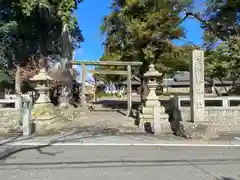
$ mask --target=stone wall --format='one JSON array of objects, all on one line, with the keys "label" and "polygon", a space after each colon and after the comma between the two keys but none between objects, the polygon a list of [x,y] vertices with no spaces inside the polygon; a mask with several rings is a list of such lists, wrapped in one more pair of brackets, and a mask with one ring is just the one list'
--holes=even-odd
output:
[{"label": "stone wall", "polygon": [[[25,121],[23,122],[23,119],[29,118],[29,110],[27,114],[26,113],[26,108],[31,109],[31,98],[27,95],[22,95],[21,97],[14,95],[5,95],[5,99],[0,99],[0,106],[1,104],[0,113],[0,134],[19,133],[23,133],[24,135],[23,128],[23,124],[25,122],[25,126],[26,126],[26,122]],[[10,108],[9,105],[9,104],[11,104]]]},{"label": "stone wall", "polygon": [[[204,122],[197,122],[195,123],[210,124],[214,125],[215,128],[216,126],[217,131],[223,131],[240,132],[240,107],[233,108],[213,107],[205,107],[205,115]],[[181,108],[180,111],[181,117],[183,121],[190,121],[191,119],[190,112],[190,108]]]},{"label": "stone wall", "polygon": [[[164,92],[167,93],[190,93],[190,87],[181,87],[175,86],[177,87],[168,87],[164,88]],[[217,86],[216,88],[218,92],[222,93],[226,93],[226,90],[225,89],[229,90],[230,88],[231,90],[231,86],[226,85],[224,86]],[[205,88],[205,93],[212,94],[216,94],[215,89],[212,87],[207,87],[209,88]]]},{"label": "stone wall", "polygon": [[20,111],[15,109],[16,108],[1,108],[0,111],[0,134],[11,133],[18,133],[22,131],[22,118],[21,120],[22,115]]},{"label": "stone wall", "polygon": [[[194,123],[209,124],[213,125],[215,126],[217,131],[226,131],[234,133],[235,132],[240,132],[240,97],[238,96],[214,97],[205,96],[204,98],[205,104],[205,110],[204,121],[202,122],[196,122]],[[190,97],[188,96],[177,96],[179,97],[174,97],[172,102],[174,105],[175,109],[179,109],[180,116],[179,118],[183,121],[191,121],[190,107],[189,104]]]}]

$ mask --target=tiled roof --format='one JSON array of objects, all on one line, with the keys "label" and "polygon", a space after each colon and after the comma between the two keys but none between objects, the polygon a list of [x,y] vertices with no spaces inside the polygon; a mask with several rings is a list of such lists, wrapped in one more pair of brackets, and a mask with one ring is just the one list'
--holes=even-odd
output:
[{"label": "tiled roof", "polygon": [[[189,73],[190,72],[181,72],[177,74],[175,74],[171,77],[173,78],[163,79],[162,85],[165,86],[190,86]],[[231,85],[232,83],[233,82],[229,80],[225,80],[222,82],[226,85]],[[222,83],[220,81],[216,80],[214,82],[215,85],[222,85]],[[209,83],[205,81],[206,86],[208,83],[209,85]]]},{"label": "tiled roof", "polygon": [[191,80],[190,79],[190,74],[189,76],[190,73],[186,71],[184,72],[185,71],[176,73],[174,75],[173,74],[171,78],[178,82],[187,81]]}]

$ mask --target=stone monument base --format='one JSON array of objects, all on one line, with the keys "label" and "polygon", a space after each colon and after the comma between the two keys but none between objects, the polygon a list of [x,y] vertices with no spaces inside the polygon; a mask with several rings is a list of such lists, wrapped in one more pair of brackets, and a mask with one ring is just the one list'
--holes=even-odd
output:
[{"label": "stone monument base", "polygon": [[177,136],[181,136],[187,138],[199,139],[208,140],[215,139],[219,137],[219,135],[216,130],[216,129],[213,125],[209,124],[199,123],[195,123],[183,121],[179,121],[176,120],[172,121],[171,122],[171,126],[174,132]]},{"label": "stone monument base", "polygon": [[169,119],[156,119],[158,120],[154,121],[154,125],[153,126],[154,130],[154,134],[157,135],[172,134],[173,134],[173,132],[171,128],[171,126],[168,120]]},{"label": "stone monument base", "polygon": [[140,114],[140,123],[139,128],[141,132],[142,132],[146,131],[146,127],[145,125],[147,124],[151,126],[151,130],[153,134],[159,135],[164,134],[169,134],[173,133],[169,120],[168,121],[169,117],[168,114],[165,113],[165,108],[159,104],[155,104],[157,105],[153,107],[149,106],[143,106],[142,109],[142,114]]}]

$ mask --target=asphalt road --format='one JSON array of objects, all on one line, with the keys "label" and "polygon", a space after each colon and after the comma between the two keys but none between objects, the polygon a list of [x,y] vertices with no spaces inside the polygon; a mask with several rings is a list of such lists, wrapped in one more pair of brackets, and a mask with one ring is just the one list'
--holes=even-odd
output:
[{"label": "asphalt road", "polygon": [[78,180],[82,179],[87,180],[159,180],[222,180],[240,180],[240,147],[167,147],[145,146],[54,146],[42,148],[37,148],[33,146],[23,147],[25,146],[2,146],[0,149],[0,180]]}]

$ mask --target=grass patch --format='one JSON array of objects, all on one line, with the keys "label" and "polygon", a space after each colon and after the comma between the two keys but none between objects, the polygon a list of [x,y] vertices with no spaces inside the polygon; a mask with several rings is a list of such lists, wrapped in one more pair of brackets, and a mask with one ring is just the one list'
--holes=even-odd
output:
[{"label": "grass patch", "polygon": [[117,93],[113,94],[108,94],[104,92],[97,92],[96,94],[96,98],[109,97],[116,97],[117,95]]}]

